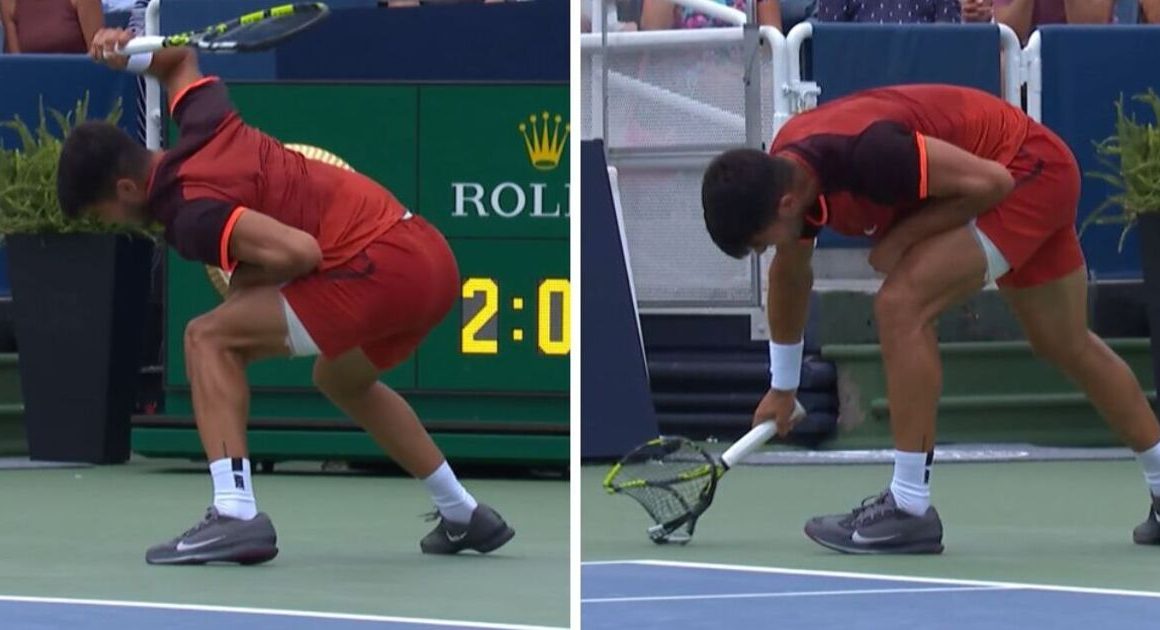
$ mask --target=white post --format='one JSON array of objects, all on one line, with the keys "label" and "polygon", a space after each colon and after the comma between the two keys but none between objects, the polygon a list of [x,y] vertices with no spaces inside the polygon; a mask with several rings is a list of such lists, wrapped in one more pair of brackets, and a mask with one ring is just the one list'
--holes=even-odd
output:
[{"label": "white post", "polygon": [[1027,85],[1027,112],[1030,117],[1038,122],[1042,122],[1042,61],[1041,52],[1042,46],[1040,32],[1035,30],[1030,37],[1027,46],[1022,52],[1024,79]]},{"label": "white post", "polygon": [[1003,95],[1006,101],[1021,108],[1021,88],[1024,78],[1022,51],[1018,37],[1010,27],[1002,23],[998,25],[1000,35],[1001,49],[1005,56],[1005,65],[1003,69]]},{"label": "white post", "polygon": [[787,57],[787,82],[784,88],[790,98],[789,111],[794,114],[816,106],[817,97],[820,93],[820,87],[814,82],[803,81],[801,75],[801,50],[805,40],[812,37],[812,24],[808,22],[802,22],[792,28],[786,37]]},{"label": "white post", "polygon": [[[145,103],[146,147],[151,150],[157,150],[161,148],[162,126],[162,102],[160,85],[154,77],[149,76],[145,80]],[[146,8],[145,25],[145,35],[161,35],[160,14],[161,0],[150,0]]]},{"label": "white post", "polygon": [[780,87],[785,84],[788,70],[786,37],[774,27],[766,26],[760,28],[761,34],[770,45],[771,77],[773,112],[772,131],[770,138],[774,137],[790,116],[790,108],[788,92]]}]

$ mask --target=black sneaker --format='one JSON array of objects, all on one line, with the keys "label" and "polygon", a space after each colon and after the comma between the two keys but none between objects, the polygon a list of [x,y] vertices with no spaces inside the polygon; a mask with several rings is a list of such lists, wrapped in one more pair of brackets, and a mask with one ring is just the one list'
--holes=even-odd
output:
[{"label": "black sneaker", "polygon": [[145,555],[148,564],[204,564],[210,562],[226,562],[247,565],[257,564],[271,560],[278,554],[276,532],[268,516],[261,512],[248,521],[222,515],[212,507],[207,510],[204,519],[178,537],[149,549]]},{"label": "black sneaker", "polygon": [[877,496],[869,497],[850,513],[816,517],[807,522],[804,532],[808,537],[822,546],[845,553],[860,554],[937,554],[943,551],[942,539],[943,529],[937,511],[931,506],[923,516],[914,516],[898,508],[891,493],[889,489]]},{"label": "black sneaker", "polygon": [[499,548],[512,539],[515,533],[497,512],[488,506],[480,503],[473,513],[470,522],[465,524],[451,522],[441,517],[437,511],[430,515],[428,520],[435,520],[439,521],[433,530],[420,541],[421,551],[426,554],[454,554],[466,549],[470,549],[482,553],[487,553]]},{"label": "black sneaker", "polygon": [[1146,520],[1133,530],[1133,540],[1136,544],[1147,545],[1160,545],[1160,497],[1153,497],[1152,503]]}]

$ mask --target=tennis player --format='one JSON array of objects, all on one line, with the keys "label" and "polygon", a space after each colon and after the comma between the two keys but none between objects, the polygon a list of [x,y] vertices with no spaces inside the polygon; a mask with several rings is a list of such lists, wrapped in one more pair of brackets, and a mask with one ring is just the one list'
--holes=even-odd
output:
[{"label": "tennis player", "polygon": [[931,504],[929,484],[942,375],[934,320],[942,312],[995,280],[1037,355],[1060,369],[1083,390],[1117,434],[1137,455],[1153,498],[1147,520],[1133,531],[1135,543],[1160,545],[1160,426],[1129,366],[1088,328],[1085,264],[1075,226],[1081,179],[1074,155],[1059,137],[1006,102],[982,91],[942,85],[912,85],[862,91],[791,118],[776,137],[769,153],[748,149],[731,150],[716,157],[703,175],[702,200],[707,231],[718,247],[733,258],[776,247],[769,273],[768,315],[771,329],[771,388],[756,409],[755,420],[789,418],[799,380],[807,306],[812,286],[811,257],[816,236],[822,228],[872,240],[869,263],[886,278],[875,298],[874,309],[885,369],[895,453],[893,478],[888,489],[847,514],[816,517],[805,525],[806,536],[829,548],[850,553],[941,553],[942,521]]},{"label": "tennis player", "polygon": [[275,530],[268,516],[257,510],[246,440],[249,393],[244,370],[249,363],[268,357],[317,355],[312,378],[321,392],[369,433],[391,458],[424,483],[437,509],[438,524],[419,544],[425,554],[451,554],[467,549],[489,553],[515,536],[500,515],[477,500],[463,487],[407,402],[378,380],[379,374],[403,362],[452,307],[460,287],[456,261],[443,236],[423,218],[412,215],[391,193],[367,177],[305,158],[241,121],[221,81],[201,76],[194,52],[181,48],[126,59],[114,52],[133,36],[120,28],[98,31],[91,47],[92,57],[113,67],[148,72],[158,78],[170,96],[170,108],[181,138],[170,150],[149,152],[112,124],[88,123],[78,126],[64,144],[59,163],[58,195],[67,216],[90,214],[112,223],[161,223],[166,241],[184,258],[231,270],[230,291],[223,304],[188,323],[183,343],[197,426],[213,478],[213,504],[203,520],[175,539],[148,549],[145,560],[153,564],[195,564],[218,561],[252,564],[271,560],[277,553]]}]

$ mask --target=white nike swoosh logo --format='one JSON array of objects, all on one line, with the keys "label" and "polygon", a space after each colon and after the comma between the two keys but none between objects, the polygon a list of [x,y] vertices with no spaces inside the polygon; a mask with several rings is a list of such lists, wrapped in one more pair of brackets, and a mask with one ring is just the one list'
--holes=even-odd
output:
[{"label": "white nike swoosh logo", "polygon": [[456,535],[452,534],[449,532],[445,533],[447,537],[450,542],[458,542],[463,540],[467,534],[466,530],[464,533]]},{"label": "white nike swoosh logo", "polygon": [[897,534],[879,537],[870,537],[862,536],[859,532],[855,531],[852,536],[852,541],[859,544],[870,544],[884,542],[891,540],[897,537]]},{"label": "white nike swoosh logo", "polygon": [[874,235],[876,232],[878,228],[879,227],[875,225],[870,228],[864,228],[863,231],[865,235],[870,236]]},{"label": "white nike swoosh logo", "polygon": [[209,545],[221,540],[225,537],[223,536],[195,543],[187,543],[184,541],[179,541],[176,547],[177,552],[197,549]]}]

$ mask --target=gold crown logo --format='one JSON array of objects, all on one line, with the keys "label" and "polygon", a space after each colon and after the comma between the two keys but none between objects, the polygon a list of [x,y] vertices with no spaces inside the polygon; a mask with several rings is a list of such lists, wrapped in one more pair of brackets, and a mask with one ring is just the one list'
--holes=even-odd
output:
[{"label": "gold crown logo", "polygon": [[532,166],[538,170],[547,171],[557,168],[561,159],[570,131],[570,123],[564,123],[562,115],[557,114],[551,118],[548,112],[543,111],[538,118],[534,114],[529,116],[527,123],[520,123],[518,128],[524,139],[526,147]]}]

